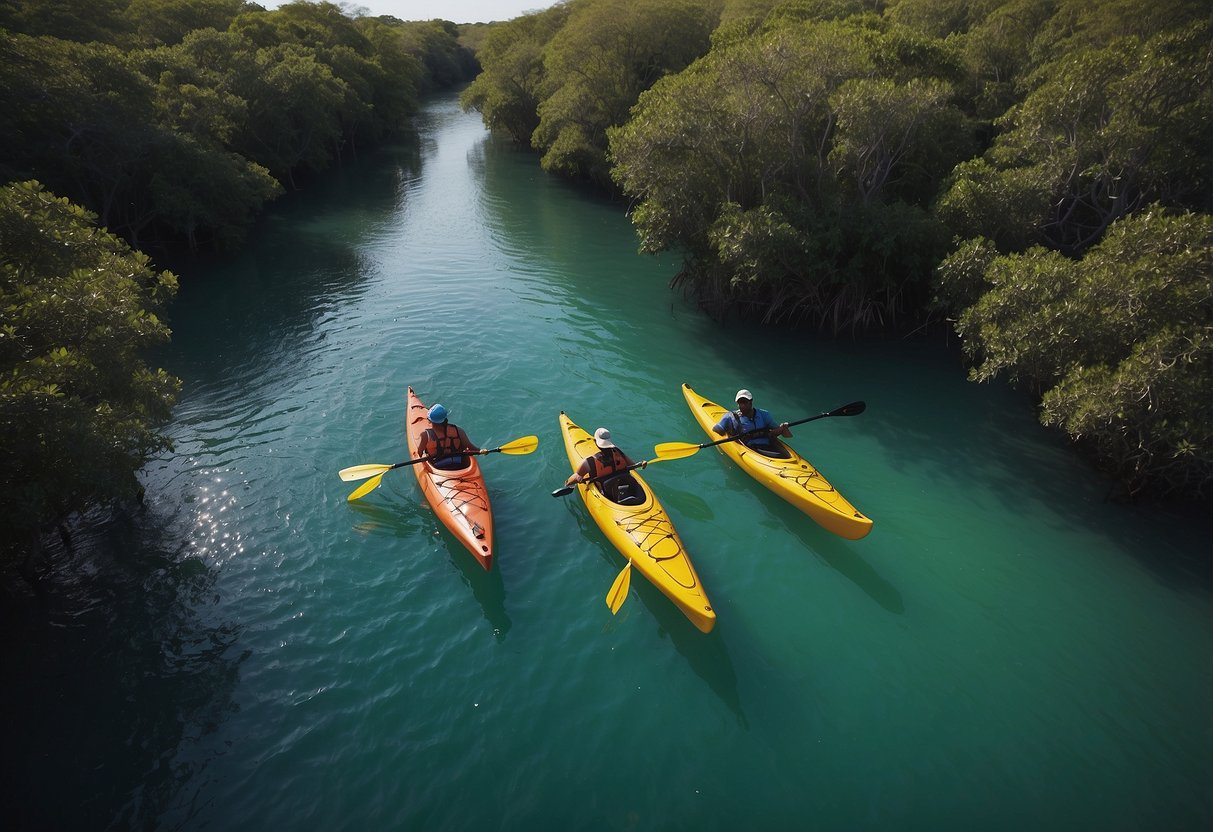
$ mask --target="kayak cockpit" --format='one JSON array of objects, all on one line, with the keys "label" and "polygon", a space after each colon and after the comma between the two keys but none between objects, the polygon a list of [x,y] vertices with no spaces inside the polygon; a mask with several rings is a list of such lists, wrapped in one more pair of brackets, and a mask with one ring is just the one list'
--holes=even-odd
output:
[{"label": "kayak cockpit", "polygon": [[765,446],[755,445],[743,442],[746,448],[764,456],[769,458],[780,459],[790,459],[791,455],[787,448],[777,441],[774,445]]},{"label": "kayak cockpit", "polygon": [[433,461],[429,463],[430,467],[441,471],[452,472],[466,470],[471,467],[471,456],[449,457]]},{"label": "kayak cockpit", "polygon": [[604,479],[599,485],[601,493],[609,500],[620,505],[627,506],[641,505],[646,501],[647,497],[644,489],[636,479],[629,474],[625,473]]}]

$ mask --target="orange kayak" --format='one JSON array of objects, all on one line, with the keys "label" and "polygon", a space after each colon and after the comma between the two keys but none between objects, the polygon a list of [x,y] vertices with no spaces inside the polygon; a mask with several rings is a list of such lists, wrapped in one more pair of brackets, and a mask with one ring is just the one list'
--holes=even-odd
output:
[{"label": "orange kayak", "polygon": [[[440,521],[477,559],[486,571],[491,570],[493,557],[493,518],[487,489],[476,456],[468,456],[466,467],[456,470],[444,470],[423,462],[411,465],[427,501]],[[430,427],[427,407],[409,386],[407,411],[405,419],[409,459],[419,459],[417,448],[422,432]]]}]

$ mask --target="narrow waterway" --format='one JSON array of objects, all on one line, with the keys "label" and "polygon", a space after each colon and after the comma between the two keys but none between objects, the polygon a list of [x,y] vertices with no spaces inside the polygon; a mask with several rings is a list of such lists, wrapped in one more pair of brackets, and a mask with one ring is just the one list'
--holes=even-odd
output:
[{"label": "narrow waterway", "polygon": [[[5,793],[19,828],[567,830],[1209,829],[1213,824],[1213,623],[1207,522],[1178,511],[1106,503],[1103,484],[1003,386],[969,384],[955,357],[939,346],[904,341],[838,342],[713,323],[666,287],[677,263],[643,257],[623,211],[543,175],[534,158],[491,136],[449,96],[430,102],[417,141],[343,169],[276,207],[242,254],[189,275],[172,313],[173,344],[156,359],[186,383],[170,429],[177,448],[146,468],[147,505],[53,554],[58,572],[38,597],[7,598]],[[669,511],[719,616],[715,631],[704,636],[640,576],[617,617],[603,601],[623,563],[574,497],[551,498],[570,470],[556,429],[559,410],[590,429],[604,424],[637,460],[662,441],[704,441],[678,390],[682,381],[722,402],[743,386],[783,421],[866,400],[866,413],[799,426],[792,441],[876,526],[859,542],[831,536],[710,449],[644,472]],[[497,519],[497,565],[487,574],[438,523],[407,468],[389,473],[371,496],[349,505],[339,468],[403,460],[402,420],[408,384],[487,448],[537,433],[535,454],[482,458]]]}]

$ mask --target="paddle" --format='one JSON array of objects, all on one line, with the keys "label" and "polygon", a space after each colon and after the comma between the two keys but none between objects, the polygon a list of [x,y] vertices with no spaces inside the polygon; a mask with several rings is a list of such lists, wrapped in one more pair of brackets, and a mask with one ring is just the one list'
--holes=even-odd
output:
[{"label": "paddle", "polygon": [[[584,484],[588,484],[602,481],[617,476],[622,473],[628,471],[661,461],[660,459],[656,459],[638,462],[617,471],[601,476],[584,481]],[[565,496],[571,493],[575,490],[576,485],[567,485],[551,492],[552,497],[560,497]]]},{"label": "paddle", "polygon": [[[677,442],[662,443],[654,447],[659,461],[679,459],[693,455],[701,449],[739,440],[771,430],[770,428],[758,428],[711,442],[696,444]],[[832,416],[853,416],[864,412],[866,405],[864,401],[857,401],[845,405],[834,410],[788,423],[789,427]]]},{"label": "paddle", "polygon": [[[340,478],[344,481],[353,481],[384,473],[395,468],[412,465],[424,461],[430,457],[422,457],[391,465],[383,464],[365,464],[348,467],[339,472]],[[538,440],[537,436],[526,436],[512,441],[494,449],[485,449],[478,452],[480,454],[495,452],[501,452],[514,455],[529,454],[537,448]],[[462,455],[461,452],[446,456]],[[448,457],[437,457],[439,459]]]},{"label": "paddle", "polygon": [[[466,455],[462,452],[434,457],[426,456],[389,465],[375,464],[367,464],[349,467],[339,472],[342,479],[348,481],[371,477],[370,479],[347,497],[347,501],[354,501],[366,495],[379,486],[383,477],[388,471],[401,467],[410,466],[428,460],[436,460]],[[522,455],[532,453],[537,447],[539,437],[532,435],[519,438],[494,449],[482,449],[478,452],[466,454],[472,456],[498,452],[514,455]]]},{"label": "paddle", "polygon": [[616,578],[607,595],[605,600],[613,615],[617,613],[627,597],[630,583],[630,572],[633,560],[629,559],[627,564]]}]

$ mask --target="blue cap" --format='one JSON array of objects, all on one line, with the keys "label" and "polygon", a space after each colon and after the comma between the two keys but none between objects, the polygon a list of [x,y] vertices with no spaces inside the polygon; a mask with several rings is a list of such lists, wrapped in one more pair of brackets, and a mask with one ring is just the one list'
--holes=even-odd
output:
[{"label": "blue cap", "polygon": [[428,413],[428,417],[430,421],[439,423],[447,421],[448,416],[446,408],[440,404],[435,404],[430,409]]}]

